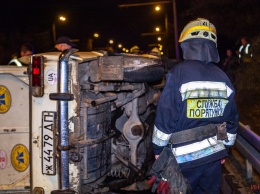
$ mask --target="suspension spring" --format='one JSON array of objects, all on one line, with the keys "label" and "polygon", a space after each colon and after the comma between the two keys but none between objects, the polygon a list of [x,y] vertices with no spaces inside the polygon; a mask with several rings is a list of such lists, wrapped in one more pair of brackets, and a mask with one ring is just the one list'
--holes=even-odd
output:
[{"label": "suspension spring", "polygon": [[112,169],[108,174],[108,176],[119,178],[128,178],[130,171],[129,169]]}]

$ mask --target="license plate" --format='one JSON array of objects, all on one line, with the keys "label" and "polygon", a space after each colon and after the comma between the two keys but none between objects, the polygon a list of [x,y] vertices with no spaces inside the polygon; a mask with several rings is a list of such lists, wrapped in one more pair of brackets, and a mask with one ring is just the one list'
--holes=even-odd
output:
[{"label": "license plate", "polygon": [[55,141],[56,121],[56,112],[47,111],[43,111],[45,112],[42,112],[42,174],[51,175],[55,175],[56,173],[56,162],[55,157],[56,153],[54,148],[55,146]]}]

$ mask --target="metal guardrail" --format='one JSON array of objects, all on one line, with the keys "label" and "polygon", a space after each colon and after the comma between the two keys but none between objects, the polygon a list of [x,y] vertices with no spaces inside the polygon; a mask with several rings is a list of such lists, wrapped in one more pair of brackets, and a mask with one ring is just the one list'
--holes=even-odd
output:
[{"label": "metal guardrail", "polygon": [[241,123],[239,123],[238,133],[235,145],[238,150],[246,159],[246,168],[247,178],[250,179],[253,177],[253,167],[259,174],[260,172],[260,136],[258,135],[249,128],[251,127],[246,126]]}]

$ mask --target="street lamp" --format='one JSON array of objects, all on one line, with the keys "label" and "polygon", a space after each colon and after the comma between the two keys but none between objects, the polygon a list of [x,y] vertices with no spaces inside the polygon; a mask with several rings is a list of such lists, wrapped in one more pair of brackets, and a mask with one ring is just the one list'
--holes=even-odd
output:
[{"label": "street lamp", "polygon": [[62,16],[61,17],[60,15],[59,20],[64,21],[66,20],[66,18]]},{"label": "street lamp", "polygon": [[[165,29],[166,37],[168,34],[168,16],[166,11],[165,13]],[[158,12],[162,9],[161,8],[158,4],[156,7],[155,5],[155,11]]]},{"label": "street lamp", "polygon": [[[56,21],[55,19],[52,25],[53,37],[54,44],[56,41]],[[62,22],[66,21],[66,18],[64,16],[60,16],[58,20],[62,21]]]},{"label": "street lamp", "polygon": [[156,11],[160,11],[160,6],[156,6],[155,9]]},{"label": "street lamp", "polygon": [[[164,14],[164,18],[165,22],[164,20],[165,24],[165,44],[166,48],[165,46],[167,56],[168,54],[168,48],[167,43],[169,34],[168,29],[168,16],[166,10]],[[157,12],[161,11],[161,7],[158,5],[155,6],[155,11]],[[160,40],[158,39],[158,41],[162,41]]]},{"label": "street lamp", "polygon": [[[180,55],[178,39],[178,30],[177,17],[177,13],[176,0],[170,0],[166,1],[167,0],[163,1],[149,2],[142,3],[124,4],[119,5],[120,8],[129,7],[135,7],[144,6],[153,5],[164,4],[168,4],[172,3],[173,11],[173,22],[174,30],[173,28],[174,34],[175,46],[176,58],[179,59],[180,59]],[[168,19],[167,14],[165,18],[166,30],[166,34],[168,30]],[[140,34],[143,35],[154,35],[154,33],[143,33],[145,34]],[[157,10],[159,11],[160,9],[158,6]]]}]

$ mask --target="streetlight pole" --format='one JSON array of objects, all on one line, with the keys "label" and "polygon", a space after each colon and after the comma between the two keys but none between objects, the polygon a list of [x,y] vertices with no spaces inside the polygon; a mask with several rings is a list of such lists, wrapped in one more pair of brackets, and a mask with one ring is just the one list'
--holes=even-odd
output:
[{"label": "streetlight pole", "polygon": [[[54,44],[56,41],[56,18],[53,22],[52,26],[53,38]],[[65,17],[61,16],[59,18],[60,21],[64,21],[67,19]]]},{"label": "streetlight pole", "polygon": [[172,5],[173,3],[173,17],[174,29],[175,45],[176,59],[179,60],[180,58],[180,54],[178,40],[178,31],[177,16],[176,1],[177,0],[171,0],[173,1]]},{"label": "streetlight pole", "polygon": [[165,31],[167,37],[168,35],[168,16],[166,12],[165,14]]},{"label": "streetlight pole", "polygon": [[56,40],[56,27],[55,20],[52,25],[53,37],[53,41],[55,44]]},{"label": "streetlight pole", "polygon": [[169,56],[168,40],[169,35],[168,28],[168,16],[166,12],[165,15],[165,35],[166,39],[165,37],[166,40],[165,45],[166,55]]}]

